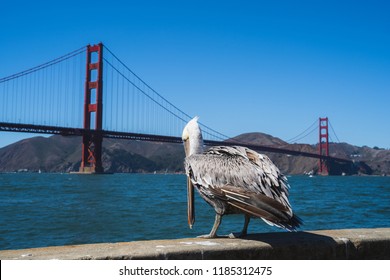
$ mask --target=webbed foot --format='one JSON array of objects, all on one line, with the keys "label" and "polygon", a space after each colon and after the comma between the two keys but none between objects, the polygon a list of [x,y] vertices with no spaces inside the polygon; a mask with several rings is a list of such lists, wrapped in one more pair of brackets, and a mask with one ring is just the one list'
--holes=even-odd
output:
[{"label": "webbed foot", "polygon": [[242,238],[246,236],[246,233],[240,232],[238,233],[231,233],[227,236],[232,239],[238,238]]}]

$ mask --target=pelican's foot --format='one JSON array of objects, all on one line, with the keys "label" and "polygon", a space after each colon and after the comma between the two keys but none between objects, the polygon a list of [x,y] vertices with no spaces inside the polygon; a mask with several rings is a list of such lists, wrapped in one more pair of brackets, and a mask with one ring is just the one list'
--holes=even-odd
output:
[{"label": "pelican's foot", "polygon": [[238,238],[242,238],[246,236],[246,233],[240,232],[238,233],[231,233],[227,236],[232,239]]},{"label": "pelican's foot", "polygon": [[203,235],[197,236],[197,238],[210,239],[214,238],[218,238],[218,236],[217,235],[205,234],[207,235]]}]

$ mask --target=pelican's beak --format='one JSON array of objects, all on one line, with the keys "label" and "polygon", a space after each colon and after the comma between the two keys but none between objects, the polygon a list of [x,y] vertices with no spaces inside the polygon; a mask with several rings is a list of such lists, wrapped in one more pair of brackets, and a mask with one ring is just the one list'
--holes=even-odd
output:
[{"label": "pelican's beak", "polygon": [[[193,185],[189,176],[187,176],[187,205],[188,223],[190,228],[192,229],[192,227],[195,221],[194,202],[194,189]],[[184,146],[186,157],[190,157],[190,142],[188,138],[183,138]]]},{"label": "pelican's beak", "polygon": [[194,188],[190,178],[188,176],[187,178],[187,203],[188,219],[188,223],[191,230],[192,228],[192,227],[195,221],[194,202]]}]

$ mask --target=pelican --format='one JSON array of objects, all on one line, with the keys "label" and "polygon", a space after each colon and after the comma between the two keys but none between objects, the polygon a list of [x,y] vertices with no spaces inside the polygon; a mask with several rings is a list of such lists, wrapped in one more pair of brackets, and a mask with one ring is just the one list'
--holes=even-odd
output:
[{"label": "pelican", "polygon": [[202,133],[198,123],[198,117],[194,117],[184,128],[182,136],[186,156],[184,164],[187,177],[188,224],[191,229],[195,222],[194,199],[194,188],[196,188],[201,197],[215,210],[215,221],[210,234],[199,236],[205,238],[217,238],[217,231],[223,216],[230,214],[244,214],[245,218],[244,226],[241,232],[237,234],[229,234],[231,238],[246,236],[250,218],[260,218],[270,225],[275,226],[294,232],[302,223],[301,219],[294,214],[288,199],[289,191],[289,186],[286,178],[266,155],[260,154],[248,148],[239,146],[214,146],[203,152],[203,142]]}]

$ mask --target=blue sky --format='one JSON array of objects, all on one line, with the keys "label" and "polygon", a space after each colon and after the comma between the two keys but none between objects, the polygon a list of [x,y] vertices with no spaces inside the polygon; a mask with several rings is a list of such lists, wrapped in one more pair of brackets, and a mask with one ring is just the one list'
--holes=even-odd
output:
[{"label": "blue sky", "polygon": [[[8,1],[2,4],[0,15],[0,78],[37,65],[88,44],[103,42],[134,71],[162,95],[188,114],[200,116],[203,123],[231,137],[246,132],[264,132],[286,140],[298,135],[320,117],[329,117],[340,141],[360,146],[364,145],[390,148],[390,16],[390,1],[179,1],[72,1]],[[30,135],[0,132],[0,147]],[[315,133],[302,142],[315,143],[318,137]]]}]

